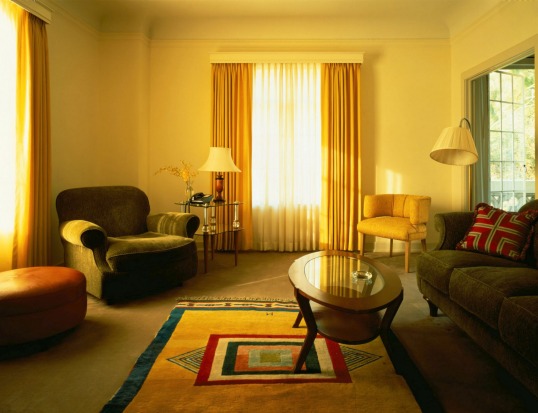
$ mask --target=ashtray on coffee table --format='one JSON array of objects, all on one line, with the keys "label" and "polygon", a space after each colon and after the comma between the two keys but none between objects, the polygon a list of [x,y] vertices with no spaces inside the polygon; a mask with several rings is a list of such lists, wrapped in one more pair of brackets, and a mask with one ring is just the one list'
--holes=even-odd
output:
[{"label": "ashtray on coffee table", "polygon": [[[293,326],[297,328],[303,317],[307,327],[307,333],[294,369],[295,373],[299,373],[318,334],[337,342],[347,344],[358,344],[370,342],[380,335],[388,354],[392,357],[389,338],[390,326],[403,299],[403,289],[399,277],[388,267],[374,260],[351,253],[339,251],[323,251],[306,255],[295,261],[289,269],[289,278],[295,290],[295,297],[301,310]],[[385,310],[381,317],[381,310]]]}]

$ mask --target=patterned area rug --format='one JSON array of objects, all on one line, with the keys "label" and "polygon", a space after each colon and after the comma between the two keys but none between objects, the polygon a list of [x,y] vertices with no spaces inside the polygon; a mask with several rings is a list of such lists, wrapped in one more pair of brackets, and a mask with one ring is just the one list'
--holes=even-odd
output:
[{"label": "patterned area rug", "polygon": [[208,342],[201,367],[194,385],[225,384],[281,383],[304,382],[352,382],[344,361],[343,355],[338,344],[320,337],[315,340],[313,348],[309,354],[300,374],[294,374],[293,369],[305,337],[295,336],[211,335]]},{"label": "patterned area rug", "polygon": [[303,370],[297,374],[293,374],[293,367],[304,338],[306,327],[292,328],[298,309],[295,302],[260,300],[188,299],[180,301],[147,350],[141,355],[125,383],[103,409],[102,412],[148,412],[152,411],[183,412],[247,412],[255,409],[265,412],[287,412],[308,411],[368,412],[389,411],[420,412],[419,408],[404,379],[397,375],[380,340],[358,346],[340,345],[324,338],[318,337]]}]

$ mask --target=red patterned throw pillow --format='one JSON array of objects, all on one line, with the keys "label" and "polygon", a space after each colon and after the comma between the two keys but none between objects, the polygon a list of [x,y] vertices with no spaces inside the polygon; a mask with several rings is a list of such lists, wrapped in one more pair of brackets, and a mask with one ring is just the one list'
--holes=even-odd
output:
[{"label": "red patterned throw pillow", "polygon": [[473,224],[462,241],[457,244],[456,249],[474,251],[487,254],[505,257],[517,261],[523,261],[526,257],[526,253],[531,242],[534,229],[534,223],[538,217],[538,210],[530,210],[517,213],[515,212],[507,212],[484,203],[476,205],[475,211],[475,215]]}]

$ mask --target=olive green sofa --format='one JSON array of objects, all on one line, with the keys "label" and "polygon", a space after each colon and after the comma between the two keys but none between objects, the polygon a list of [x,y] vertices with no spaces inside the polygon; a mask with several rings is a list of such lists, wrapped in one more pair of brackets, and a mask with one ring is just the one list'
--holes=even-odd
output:
[{"label": "olive green sofa", "polygon": [[[533,394],[538,397],[538,270],[535,265],[538,255],[538,242],[532,242],[527,252],[526,261],[514,261],[506,258],[455,249],[456,245],[463,239],[473,222],[474,212],[454,212],[434,215],[435,228],[440,232],[440,240],[435,249],[421,254],[417,259],[417,270],[416,274],[418,287],[430,306],[430,316],[437,316],[438,308],[445,314],[486,352]],[[519,210],[538,209],[538,201],[532,201]],[[535,222],[534,233],[538,229]]]},{"label": "olive green sofa", "polygon": [[60,235],[64,250],[64,264],[83,273],[87,280],[87,292],[98,298],[113,302],[140,296],[181,285],[183,281],[195,276],[198,268],[197,248],[193,237],[200,224],[199,216],[188,213],[171,212],[150,215],[150,206],[148,198],[142,190],[131,186],[103,186],[67,189],[58,194],[56,201]]}]

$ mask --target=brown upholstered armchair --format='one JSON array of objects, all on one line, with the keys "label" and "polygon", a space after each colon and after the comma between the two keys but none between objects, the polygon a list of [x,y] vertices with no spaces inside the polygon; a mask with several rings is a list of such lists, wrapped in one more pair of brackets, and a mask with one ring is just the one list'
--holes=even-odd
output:
[{"label": "brown upholstered armchair", "polygon": [[382,194],[380,195],[368,195],[364,197],[363,219],[358,225],[360,254],[364,255],[364,243],[365,235],[371,235],[390,239],[390,256],[392,256],[393,240],[405,241],[405,271],[409,272],[410,241],[421,240],[422,250],[426,251],[427,224],[429,217],[431,198],[426,196],[395,194]]},{"label": "brown upholstered armchair", "polygon": [[56,199],[56,207],[59,219],[59,230],[64,249],[65,265],[78,270],[85,274],[87,281],[87,291],[94,296],[111,302],[133,297],[181,285],[182,282],[196,275],[198,264],[197,249],[193,237],[201,221],[195,214],[174,212],[149,215],[150,207],[148,198],[144,192],[137,188],[129,186],[105,186],[69,189],[62,191]]}]

